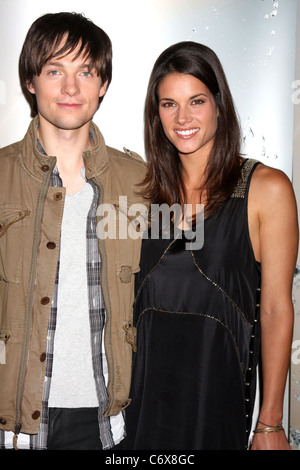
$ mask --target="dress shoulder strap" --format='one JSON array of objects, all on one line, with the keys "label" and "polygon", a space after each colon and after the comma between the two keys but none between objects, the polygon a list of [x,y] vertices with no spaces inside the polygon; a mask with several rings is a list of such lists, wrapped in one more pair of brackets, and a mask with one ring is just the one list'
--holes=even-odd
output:
[{"label": "dress shoulder strap", "polygon": [[242,165],[241,172],[238,182],[231,196],[231,197],[236,198],[245,198],[251,177],[254,170],[257,165],[262,162],[257,160],[249,158],[250,159],[245,159]]}]

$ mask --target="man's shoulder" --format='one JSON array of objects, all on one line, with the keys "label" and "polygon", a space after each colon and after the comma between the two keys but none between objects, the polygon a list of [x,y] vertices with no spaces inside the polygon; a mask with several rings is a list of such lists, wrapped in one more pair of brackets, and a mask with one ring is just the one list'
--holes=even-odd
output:
[{"label": "man's shoulder", "polygon": [[129,164],[129,165],[136,166],[140,166],[146,169],[147,165],[144,159],[137,153],[127,148],[123,147],[123,151],[107,146],[106,146],[108,154],[110,158],[112,163],[123,165],[125,166]]},{"label": "man's shoulder", "polygon": [[3,160],[4,159],[13,157],[19,155],[21,148],[21,141],[18,141],[1,148],[0,149],[0,158],[2,162]]},{"label": "man's shoulder", "polygon": [[103,136],[100,130],[97,126],[94,121],[91,121],[91,132],[95,135],[96,144],[98,143],[100,151],[106,150],[109,161],[109,163],[112,167],[119,168],[125,171],[128,169],[132,171],[136,168],[137,172],[146,172],[148,166],[144,159],[137,153],[133,151],[128,149],[127,147],[123,147],[123,151],[117,149],[106,144]]}]

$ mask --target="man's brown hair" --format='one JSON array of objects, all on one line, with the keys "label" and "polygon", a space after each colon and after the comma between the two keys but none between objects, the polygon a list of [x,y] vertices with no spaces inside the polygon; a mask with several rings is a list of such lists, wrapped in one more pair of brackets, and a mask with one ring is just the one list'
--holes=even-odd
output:
[{"label": "man's brown hair", "polygon": [[[78,13],[60,12],[62,13],[46,14],[39,18],[31,25],[24,42],[19,61],[19,73],[21,86],[24,94],[31,106],[33,116],[37,114],[37,108],[35,96],[30,94],[27,89],[27,85],[32,83],[35,76],[39,76],[44,65],[50,60],[55,57],[60,57],[72,52],[80,45],[77,57],[83,54],[90,60],[90,69],[94,68],[102,79],[102,83],[107,82],[107,88],[112,80],[112,45],[110,39],[107,34],[90,20]],[[99,105],[103,98],[99,98]]]}]

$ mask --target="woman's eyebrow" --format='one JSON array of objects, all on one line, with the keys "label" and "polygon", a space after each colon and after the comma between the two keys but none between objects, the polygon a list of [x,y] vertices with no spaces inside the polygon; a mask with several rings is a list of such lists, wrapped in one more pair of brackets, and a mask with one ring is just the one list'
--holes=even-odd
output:
[{"label": "woman's eyebrow", "polygon": [[[193,99],[197,98],[201,96],[203,96],[207,97],[208,96],[204,93],[201,93],[197,94],[193,96],[192,96],[188,99]],[[164,100],[171,101],[175,101],[174,98],[171,98],[163,97],[158,100],[160,101]]]}]

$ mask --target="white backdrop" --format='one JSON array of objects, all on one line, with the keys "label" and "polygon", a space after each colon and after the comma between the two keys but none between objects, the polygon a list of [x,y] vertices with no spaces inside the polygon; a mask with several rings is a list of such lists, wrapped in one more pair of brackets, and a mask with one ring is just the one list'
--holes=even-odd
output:
[{"label": "white backdrop", "polygon": [[23,137],[30,121],[29,108],[21,93],[18,78],[18,58],[25,35],[32,22],[39,16],[47,12],[68,11],[82,12],[107,32],[112,39],[114,55],[112,84],[95,119],[105,137],[107,144],[120,149],[125,146],[144,155],[143,136],[143,110],[145,93],[150,72],[156,58],[164,49],[173,43],[184,40],[192,40],[203,43],[214,49],[223,63],[241,119],[247,143],[245,150],[255,157],[264,160],[271,165],[281,168],[291,177],[293,107],[291,99],[294,76],[296,15],[297,0],[185,0],[114,0],[108,1],[80,0],[0,0],[0,148]]},{"label": "white backdrop", "polygon": [[[150,72],[157,56],[169,45],[184,40],[192,40],[203,43],[215,50],[223,64],[241,120],[245,142],[244,152],[270,165],[281,169],[292,179],[293,129],[293,90],[295,64],[297,0],[158,0],[42,0],[0,0],[0,148],[22,138],[30,122],[30,109],[21,92],[18,76],[18,58],[27,30],[35,19],[45,13],[63,11],[75,11],[83,13],[106,31],[112,40],[114,53],[112,84],[94,120],[103,133],[107,144],[120,149],[125,146],[144,156],[143,135],[143,113],[145,93]],[[285,426],[288,413],[286,403]]]}]

